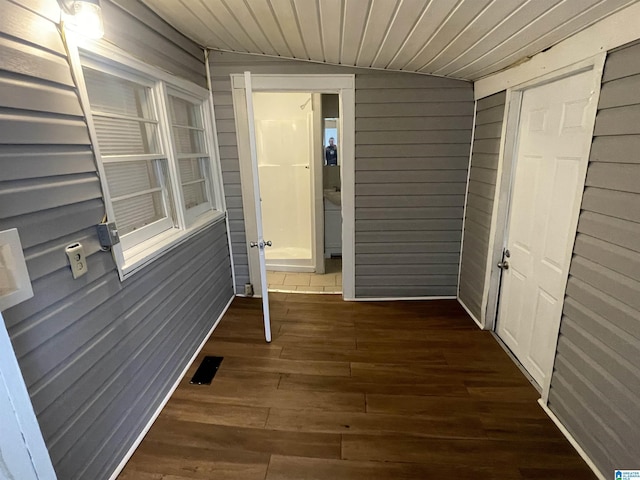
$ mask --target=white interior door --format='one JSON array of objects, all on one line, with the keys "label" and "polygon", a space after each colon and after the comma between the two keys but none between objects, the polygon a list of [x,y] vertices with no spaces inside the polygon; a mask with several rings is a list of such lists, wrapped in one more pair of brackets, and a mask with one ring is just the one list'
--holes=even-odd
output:
[{"label": "white interior door", "polygon": [[258,165],[253,100],[253,93],[250,72],[244,72],[245,84],[245,94],[248,124],[248,130],[251,164],[256,221],[257,238],[250,242],[250,247],[258,249],[260,284],[262,299],[265,338],[267,342],[271,342],[271,336],[270,315],[268,293],[268,283],[267,279],[265,249],[271,242],[264,239],[260,190],[259,172]]},{"label": "white interior door", "polygon": [[593,92],[594,72],[590,70],[523,91],[517,144],[514,175],[506,245],[510,255],[504,259],[509,264],[503,271],[497,325],[497,333],[539,385],[544,387],[551,374],[555,352],[571,255],[588,161],[597,97]]}]

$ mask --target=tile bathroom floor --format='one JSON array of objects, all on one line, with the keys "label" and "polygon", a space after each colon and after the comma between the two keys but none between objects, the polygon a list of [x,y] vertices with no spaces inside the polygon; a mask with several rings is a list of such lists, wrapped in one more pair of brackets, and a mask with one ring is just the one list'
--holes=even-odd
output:
[{"label": "tile bathroom floor", "polygon": [[267,271],[267,277],[269,285],[269,291],[280,292],[323,293],[329,293],[338,294],[342,292],[342,266],[341,259],[333,259],[325,259],[325,274],[307,273]]}]

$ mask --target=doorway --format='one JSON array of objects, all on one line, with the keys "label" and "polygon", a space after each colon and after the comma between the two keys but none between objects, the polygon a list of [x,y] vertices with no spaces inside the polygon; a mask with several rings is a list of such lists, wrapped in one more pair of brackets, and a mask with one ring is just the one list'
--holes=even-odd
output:
[{"label": "doorway", "polygon": [[513,177],[501,267],[502,275],[496,328],[496,332],[541,389],[547,391],[552,372],[568,274],[588,162],[598,95],[593,94],[594,82],[599,82],[598,72],[593,67],[559,79],[516,92],[520,104],[518,126],[515,133]]},{"label": "doorway", "polygon": [[[295,104],[300,112],[319,102],[313,98],[322,94],[334,94],[338,100],[339,112],[336,131],[341,143],[340,148],[341,159],[339,171],[340,189],[333,189],[333,197],[339,198],[338,212],[342,221],[338,231],[342,247],[342,262],[330,261],[325,275],[333,275],[334,285],[311,285],[315,281],[309,280],[309,291],[319,292],[319,287],[333,287],[333,293],[341,290],[345,299],[354,299],[354,223],[354,168],[353,161],[355,145],[354,138],[355,116],[354,75],[251,75],[252,104],[256,104],[256,95],[264,93],[276,95],[284,92],[307,95],[311,94],[312,100],[305,105],[306,100]],[[250,190],[258,184],[253,180],[254,176],[262,182],[259,165],[257,176],[252,173],[246,102],[245,77],[241,75],[232,75],[232,80],[238,137],[238,148],[243,199],[243,206],[248,248],[256,236],[256,220],[255,193]],[[314,228],[312,237],[325,239],[316,234],[320,222],[324,228],[324,206],[325,194],[323,182],[322,163],[314,162],[320,169],[320,175],[312,175],[313,165],[305,169],[312,178],[304,185],[312,184],[312,211],[316,217],[311,222]],[[316,252],[316,269],[313,268],[313,257],[305,257],[306,265],[289,261],[289,265],[280,264],[277,270],[272,268],[269,280],[279,277],[285,283],[286,275],[303,275],[318,272],[318,259],[324,260],[324,247],[318,247],[318,242],[312,242]],[[262,290],[259,258],[256,249],[247,248],[249,260],[249,275],[256,294]],[[315,128],[314,155],[322,161],[324,148],[322,130]],[[265,249],[265,257],[269,256],[269,248],[275,247],[276,243],[268,237],[268,216],[262,215],[265,231],[265,242],[270,239],[273,246]],[[290,205],[281,205],[276,216],[289,215]],[[260,134],[256,130],[256,148],[260,142]],[[261,187],[259,194],[264,206],[265,198]],[[301,287],[294,291],[305,291]],[[319,126],[320,122],[312,123]]]},{"label": "doorway", "polygon": [[[269,291],[309,293],[341,293],[341,237],[340,178],[336,143],[339,118],[337,94],[313,94],[309,92],[254,92],[253,97],[254,120],[262,219],[265,238],[271,240],[271,246],[265,250],[267,277]],[[322,186],[321,202],[314,202],[315,185]],[[324,113],[323,105],[331,103],[325,99],[334,100],[335,108]],[[325,119],[326,113],[332,116],[328,123]],[[327,161],[329,153],[333,157]]]},{"label": "doorway", "polygon": [[[340,112],[338,95],[329,93],[267,92],[256,92],[253,96],[257,151],[264,233],[274,246],[266,250],[268,290],[273,292],[342,294],[342,225],[339,144],[339,128]],[[313,202],[315,189],[321,192],[320,202]],[[265,125],[270,128],[267,136]]]},{"label": "doorway", "polygon": [[257,154],[264,234],[273,245],[265,251],[268,271],[311,272],[315,271],[315,251],[313,243],[313,175],[313,115],[310,93],[291,92],[287,93],[255,92],[253,96]]}]

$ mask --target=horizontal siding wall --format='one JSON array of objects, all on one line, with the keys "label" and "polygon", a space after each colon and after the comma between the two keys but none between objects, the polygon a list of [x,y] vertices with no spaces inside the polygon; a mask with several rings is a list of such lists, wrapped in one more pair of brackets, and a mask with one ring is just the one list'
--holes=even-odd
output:
[{"label": "horizontal siding wall", "polygon": [[473,95],[471,83],[422,75],[384,72],[257,56],[212,52],[210,56],[216,115],[238,287],[242,288],[249,278],[246,238],[244,226],[236,133],[229,75],[249,70],[254,74],[356,74],[356,296],[363,297],[456,295],[464,198],[473,114]]},{"label": "horizontal siding wall", "polygon": [[361,297],[402,297],[447,296],[456,294],[463,212],[473,117],[473,92],[470,84],[431,76],[395,74],[376,74],[356,76],[356,296]]},{"label": "horizontal siding wall", "polygon": [[549,407],[560,419],[604,474],[609,475],[615,469],[638,469],[640,450],[640,155],[640,43],[610,53],[606,62],[587,178],[569,278],[549,399]]},{"label": "horizontal siding wall", "polygon": [[506,92],[501,92],[477,101],[473,147],[468,186],[463,237],[463,247],[460,274],[459,298],[473,314],[479,322],[483,320],[482,301],[485,285],[485,276],[489,251],[489,239],[496,185],[498,161],[505,104]]},{"label": "horizontal siding wall", "polygon": [[[88,133],[61,39],[53,21],[60,10],[52,11],[50,1],[24,0],[24,5],[0,0],[0,184],[0,230],[17,228],[20,234],[35,297],[2,313],[59,479],[107,479],[141,432],[233,294],[225,222],[213,224],[126,281],[121,283],[111,253],[101,252],[95,228],[104,215],[104,206]],[[73,242],[82,242],[87,256],[88,274],[74,281],[63,248]],[[104,19],[108,30],[113,21],[107,6]],[[173,71],[188,79],[191,71]]]},{"label": "horizontal siding wall", "polygon": [[139,0],[102,0],[101,5],[105,20],[105,33],[104,40],[117,46],[133,56],[168,72],[186,79],[207,89],[206,70],[204,66],[204,50],[199,46],[173,28]]}]

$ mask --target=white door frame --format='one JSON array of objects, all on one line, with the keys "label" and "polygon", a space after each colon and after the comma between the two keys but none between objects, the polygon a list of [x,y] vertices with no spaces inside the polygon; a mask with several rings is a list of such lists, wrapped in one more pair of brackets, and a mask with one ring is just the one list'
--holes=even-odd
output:
[{"label": "white door frame", "polygon": [[[342,253],[343,299],[348,300],[355,300],[355,75],[303,75],[257,74],[251,76],[253,92],[301,92],[338,94],[340,99],[341,176],[342,230]],[[247,185],[254,183],[248,167],[250,163],[245,126],[248,122],[246,109],[241,107],[244,100],[244,74],[232,74],[231,78],[238,145],[245,225],[247,243],[252,240],[255,230],[255,211],[253,195]],[[247,245],[250,277],[254,284],[255,291],[261,290],[255,281],[259,279],[257,262]]]},{"label": "white door frame", "polygon": [[[592,96],[593,102],[588,113],[587,128],[593,133],[600,92],[602,75],[606,56],[606,51],[591,58],[517,85],[507,90],[501,145],[500,149],[491,227],[490,232],[488,258],[485,273],[485,286],[482,305],[482,310],[485,329],[495,331],[497,318],[500,280],[500,270],[496,264],[501,260],[509,228],[508,222],[510,203],[515,170],[515,156],[517,152],[522,96],[525,90],[553,82],[572,75],[591,70],[593,74]],[[570,229],[573,233],[566,254],[568,258],[572,255],[580,210],[580,201],[572,213]],[[540,386],[542,390],[542,400],[546,404],[548,397],[553,368],[553,363],[546,377],[545,384]],[[584,189],[588,164],[588,160],[582,167],[578,188]],[[592,133],[587,152],[588,159],[591,146]],[[554,342],[557,344],[560,322]],[[568,280],[568,268],[564,284]]]},{"label": "white door frame", "polygon": [[325,274],[324,241],[324,208],[323,169],[324,162],[323,147],[323,133],[322,124],[323,120],[322,109],[322,94],[316,93],[312,93],[312,106],[313,116],[311,136],[311,172],[312,186],[311,190],[312,194],[312,225],[313,257],[315,261],[315,272],[318,274]]}]

